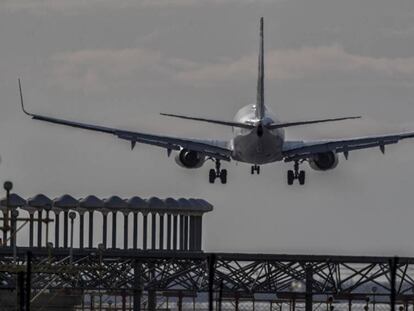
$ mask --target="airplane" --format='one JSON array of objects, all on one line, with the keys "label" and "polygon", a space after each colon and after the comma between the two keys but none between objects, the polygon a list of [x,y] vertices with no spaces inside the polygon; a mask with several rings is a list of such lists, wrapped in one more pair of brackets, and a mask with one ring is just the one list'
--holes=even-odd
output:
[{"label": "airplane", "polygon": [[33,119],[83,129],[111,134],[121,139],[130,141],[132,151],[137,143],[153,145],[166,149],[169,157],[172,151],[177,152],[175,159],[180,166],[189,169],[199,168],[208,160],[212,160],[215,164],[215,169],[209,169],[209,182],[213,184],[217,178],[223,184],[227,184],[227,170],[221,168],[221,161],[233,161],[243,162],[251,165],[251,174],[260,174],[260,165],[283,161],[293,163],[293,169],[287,170],[287,184],[292,185],[296,179],[300,185],[305,185],[305,171],[300,169],[300,165],[307,161],[312,169],[320,171],[333,170],[338,164],[338,154],[343,153],[347,161],[350,151],[378,147],[384,154],[386,145],[397,143],[401,140],[414,137],[414,132],[407,132],[376,136],[350,138],[346,139],[310,141],[290,141],[285,139],[284,128],[320,123],[360,118],[359,116],[300,121],[296,122],[280,122],[265,104],[264,91],[264,51],[263,16],[260,20],[260,42],[258,64],[257,97],[256,102],[239,109],[233,121],[218,120],[165,113],[160,114],[164,116],[209,123],[231,127],[233,131],[233,137],[230,141],[214,140],[205,140],[156,135],[82,123],[30,113],[25,109],[20,79],[18,79],[22,111]]}]

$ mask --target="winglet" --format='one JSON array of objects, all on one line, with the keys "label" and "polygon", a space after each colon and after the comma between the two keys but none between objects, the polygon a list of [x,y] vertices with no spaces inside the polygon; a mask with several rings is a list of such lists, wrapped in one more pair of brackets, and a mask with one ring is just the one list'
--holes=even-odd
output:
[{"label": "winglet", "polygon": [[23,111],[26,115],[33,116],[31,113],[27,112],[24,106],[23,96],[22,92],[21,81],[19,77],[18,79],[19,91],[20,95],[21,107]]}]

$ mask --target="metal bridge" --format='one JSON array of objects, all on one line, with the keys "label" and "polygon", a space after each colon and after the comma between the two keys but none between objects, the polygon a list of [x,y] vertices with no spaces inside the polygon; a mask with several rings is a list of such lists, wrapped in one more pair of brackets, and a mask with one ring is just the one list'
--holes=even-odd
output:
[{"label": "metal bridge", "polygon": [[[236,311],[241,300],[265,300],[273,303],[305,304],[305,310],[313,310],[316,302],[336,303],[345,301],[351,311],[353,304],[366,304],[373,301],[381,305],[388,304],[391,310],[398,302],[407,310],[414,301],[414,258],[320,256],[211,253],[180,251],[144,251],[101,249],[84,250],[76,249],[69,255],[71,249],[20,248],[14,253],[11,247],[0,249],[0,290],[13,290],[20,287],[20,292],[24,292],[25,284],[17,281],[16,275],[28,275],[23,279],[29,280],[32,296],[45,290],[49,292],[57,292],[67,289],[88,296],[98,296],[107,295],[123,297],[120,310],[127,310],[127,301],[132,301],[129,305],[132,310],[141,310],[145,299],[148,310],[156,310],[157,301],[170,297],[176,297],[178,306],[183,297],[190,297],[211,304],[209,310],[213,310],[213,302],[219,300],[232,300]],[[82,305],[83,310],[93,310],[84,303]]]},{"label": "metal bridge", "polygon": [[[66,194],[54,200],[40,194],[26,200],[10,192],[10,186],[7,195],[0,203],[3,237],[0,249],[0,310],[38,310],[144,310],[172,310],[172,305],[177,310],[222,310],[222,305],[229,304],[233,310],[239,310],[248,300],[251,310],[265,303],[268,310],[293,311],[298,307],[308,311],[317,310],[323,303],[327,311],[344,308],[350,311],[361,305],[366,310],[380,306],[393,311],[398,304],[401,311],[407,311],[414,303],[414,258],[264,254],[206,253],[202,251],[202,215],[212,210],[212,206],[206,201],[198,199],[167,199],[151,198],[147,200],[137,197],[126,199],[115,197],[101,199],[91,196],[78,200]],[[54,301],[63,304],[63,297],[73,297],[73,303],[46,309]],[[117,238],[119,225],[123,234],[123,240]],[[96,236],[97,222],[102,234]],[[108,244],[108,231],[113,235]],[[7,307],[5,297],[12,303]]]}]

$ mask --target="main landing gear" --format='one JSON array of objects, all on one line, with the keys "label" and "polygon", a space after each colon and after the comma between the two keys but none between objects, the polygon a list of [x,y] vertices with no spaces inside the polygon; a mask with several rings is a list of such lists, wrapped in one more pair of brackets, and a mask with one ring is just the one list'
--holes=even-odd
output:
[{"label": "main landing gear", "polygon": [[251,174],[254,175],[256,171],[257,175],[260,175],[260,166],[258,165],[254,165],[252,166],[251,167]]},{"label": "main landing gear", "polygon": [[216,169],[211,169],[209,172],[209,182],[213,184],[214,183],[216,178],[219,178],[222,184],[226,184],[227,182],[227,170],[225,169],[221,169],[220,167],[221,165],[220,160],[215,159],[213,160],[215,163]]},{"label": "main landing gear", "polygon": [[288,185],[292,185],[295,179],[298,179],[300,185],[304,185],[305,183],[305,171],[301,170],[299,170],[299,161],[295,161],[294,164],[294,170],[288,170],[287,175],[287,181]]}]

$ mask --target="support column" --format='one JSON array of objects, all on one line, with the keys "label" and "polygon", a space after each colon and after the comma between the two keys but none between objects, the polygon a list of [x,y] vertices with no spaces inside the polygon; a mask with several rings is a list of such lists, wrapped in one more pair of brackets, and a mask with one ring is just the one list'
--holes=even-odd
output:
[{"label": "support column", "polygon": [[195,250],[199,250],[199,235],[200,237],[199,230],[199,225],[198,216],[195,216],[194,219],[194,246]]},{"label": "support column", "polygon": [[210,254],[208,257],[208,281],[209,301],[209,311],[213,311],[213,305],[214,283],[215,272],[216,256],[215,254]]},{"label": "support column", "polygon": [[37,247],[41,247],[42,245],[42,211],[40,208],[38,211],[38,226],[37,243]]},{"label": "support column", "polygon": [[141,305],[142,285],[142,267],[141,263],[137,260],[135,260],[134,265],[134,276],[133,297],[133,311],[141,311]]},{"label": "support column", "polygon": [[390,269],[390,289],[391,287],[390,294],[390,309],[391,311],[395,311],[396,295],[396,278],[398,263],[398,257],[393,257],[395,258],[390,259],[389,265]]},{"label": "support column", "polygon": [[178,300],[177,304],[178,308],[178,311],[182,311],[183,299],[183,293],[180,291],[178,294]]},{"label": "support column", "polygon": [[197,250],[200,250],[201,252],[202,248],[202,216],[197,216],[197,232],[198,230],[197,239]]},{"label": "support column", "polygon": [[195,245],[196,237],[196,232],[195,227],[196,229],[195,222],[195,217],[196,216],[192,215],[188,218],[190,218],[190,226],[189,243],[189,250],[192,251],[196,249]]},{"label": "support column", "polygon": [[8,205],[6,210],[5,208],[3,211],[3,247],[7,247],[8,233],[7,229],[8,223],[8,216],[9,212],[8,209]]},{"label": "support column", "polygon": [[125,290],[123,290],[122,295],[122,311],[126,311],[126,294]]},{"label": "support column", "polygon": [[156,249],[156,215],[158,215],[154,212],[152,212],[152,216],[151,233],[151,249],[154,250]]},{"label": "support column", "polygon": [[184,216],[184,250],[186,250],[186,252],[189,248],[189,239],[188,235],[189,227],[189,216],[185,215],[187,216]]},{"label": "support column", "polygon": [[84,211],[79,211],[79,218],[80,216],[79,225],[79,231],[80,229],[79,236],[79,248],[82,249],[84,248]]},{"label": "support column", "polygon": [[[156,303],[157,299],[156,292],[157,291],[152,288],[149,288],[147,293],[148,295],[148,311],[156,311]],[[149,283],[152,283],[155,279],[155,263],[149,263],[148,266],[148,271]]]},{"label": "support column", "polygon": [[185,249],[184,244],[184,220],[185,216],[184,215],[180,215],[180,228],[179,226],[180,237],[179,241],[180,241],[179,245],[179,249],[182,250],[184,250]]},{"label": "support column", "polygon": [[93,226],[94,228],[93,222],[94,212],[95,211],[91,210],[89,212],[89,223],[88,236],[89,234],[88,241],[88,246],[91,250],[93,247]]},{"label": "support column", "polygon": [[313,309],[313,268],[309,263],[306,267],[306,284],[305,303],[305,311],[312,311]]},{"label": "support column", "polygon": [[67,210],[65,210],[63,214],[64,214],[64,239],[63,244],[64,242],[64,248],[68,248],[68,227],[69,211]]},{"label": "support column", "polygon": [[25,301],[26,311],[30,311],[31,303],[31,295],[32,287],[31,289],[32,283],[31,281],[32,277],[32,254],[29,250],[27,253],[27,259],[26,276]]},{"label": "support column", "polygon": [[102,243],[105,250],[107,247],[107,214],[108,214],[107,212],[103,212],[103,228]]},{"label": "support column", "polygon": [[138,213],[134,212],[133,215],[133,248],[134,250],[137,249],[137,245],[138,227]]},{"label": "support column", "polygon": [[146,250],[147,248],[147,243],[148,237],[147,239],[148,223],[148,215],[144,213],[143,218],[143,250]]},{"label": "support column", "polygon": [[31,249],[34,245],[34,212],[30,212],[29,217],[29,247],[31,247]]},{"label": "support column", "polygon": [[53,245],[57,248],[59,248],[60,244],[60,213],[59,211],[55,211],[55,245]]},{"label": "support column", "polygon": [[160,219],[159,228],[159,249],[162,250],[164,249],[164,215],[163,213],[159,215]]},{"label": "support column", "polygon": [[171,245],[172,231],[171,214],[167,214],[167,250],[171,250]]},{"label": "support column", "polygon": [[117,224],[117,213],[118,212],[114,211],[112,213],[112,248],[115,249],[116,247],[116,242]]},{"label": "support column", "polygon": [[17,298],[16,305],[18,306],[17,310],[22,311],[24,311],[25,307],[24,284],[24,273],[25,272],[21,271],[17,273],[17,285],[16,283]]},{"label": "support column", "polygon": [[157,302],[156,291],[152,289],[150,290],[148,290],[148,311],[156,311],[156,300]]},{"label": "support column", "polygon": [[128,248],[128,213],[126,212],[124,212],[124,249],[127,250]]},{"label": "support column", "polygon": [[173,215],[173,250],[177,250],[177,233],[178,221],[178,217],[177,215]]}]

